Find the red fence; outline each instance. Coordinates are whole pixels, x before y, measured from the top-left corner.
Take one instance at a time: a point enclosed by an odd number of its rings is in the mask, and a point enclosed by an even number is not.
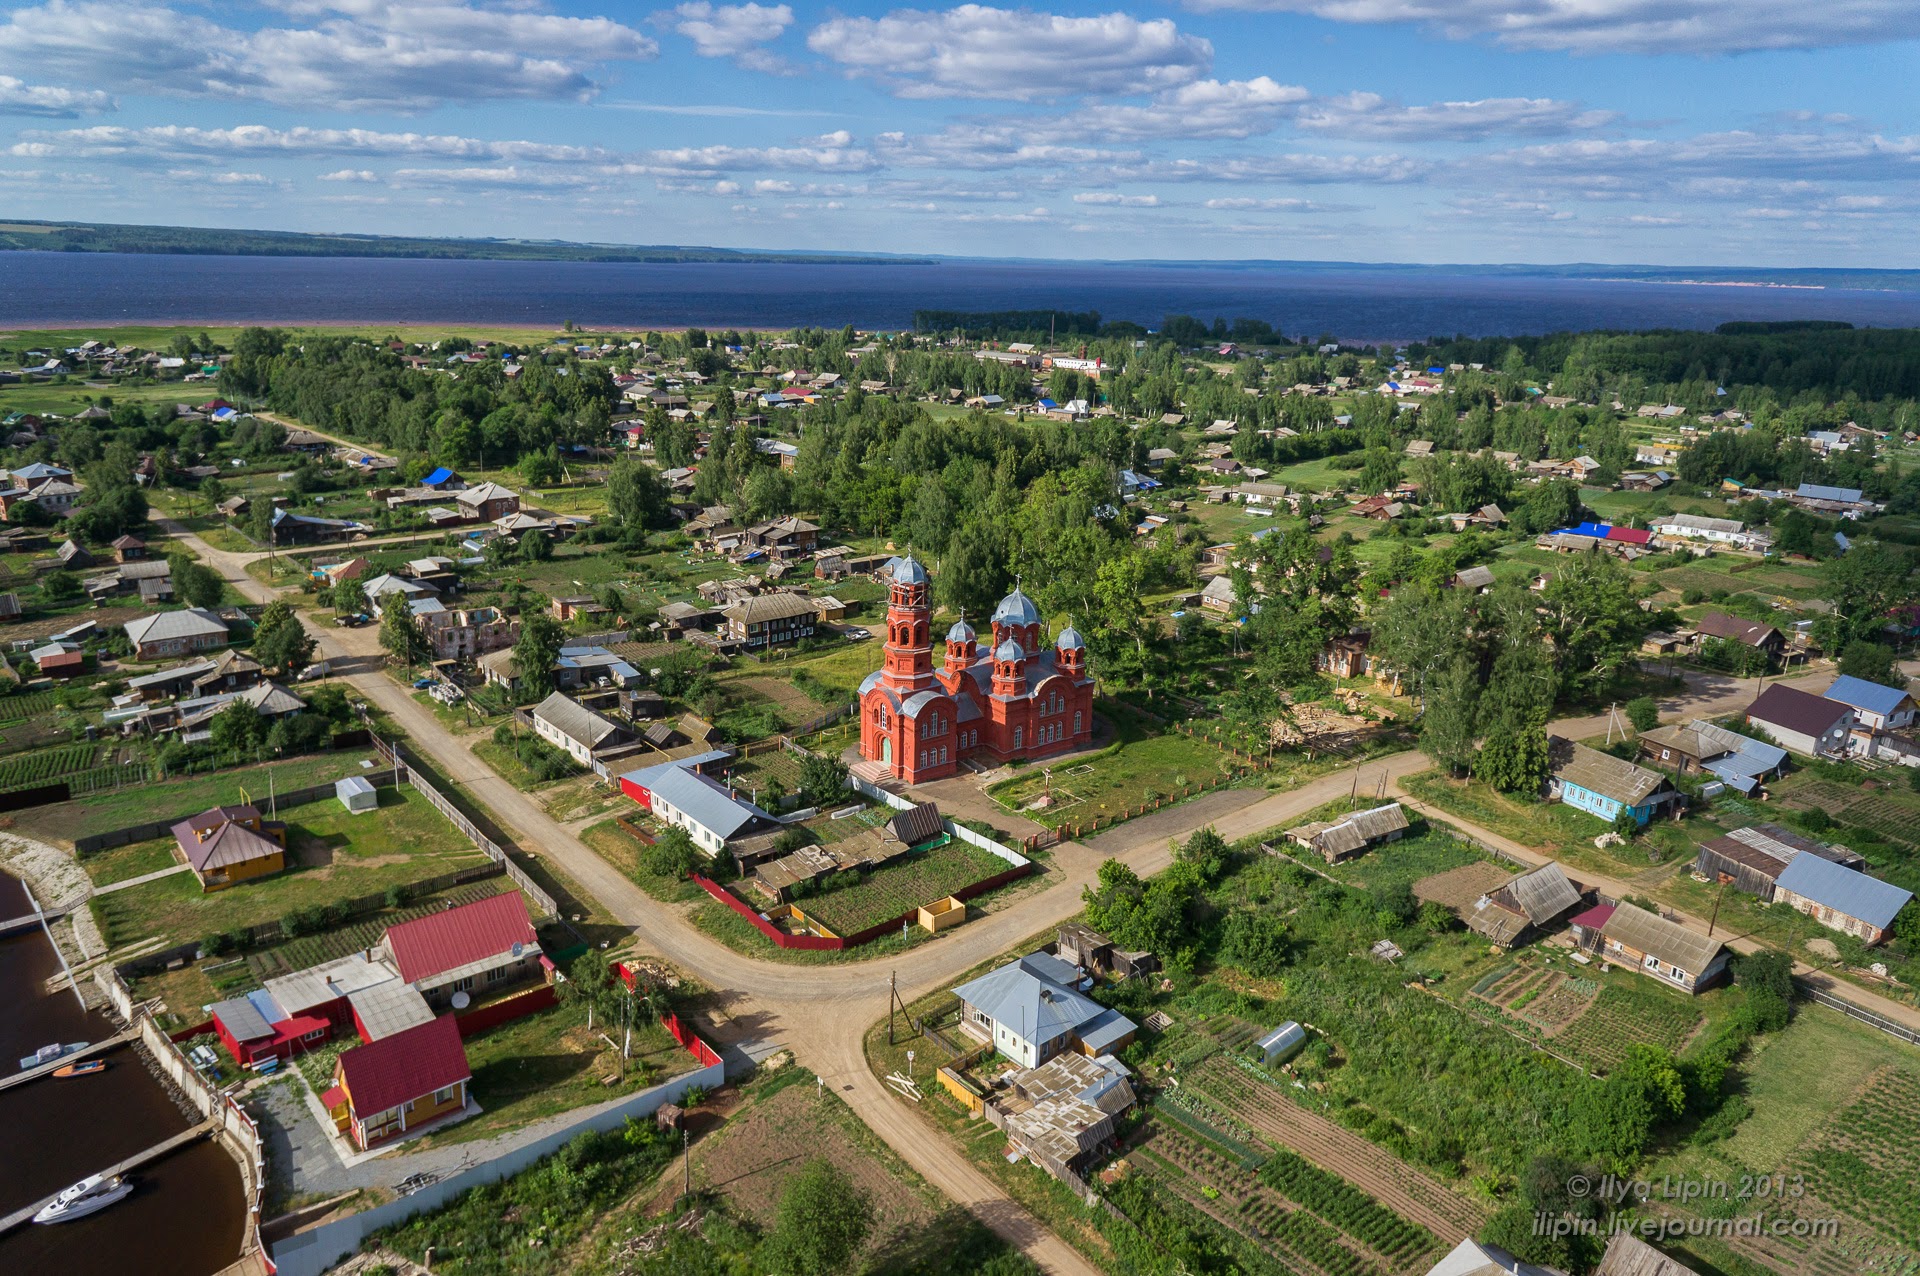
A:
[[[456,1025],[460,1036],[464,1039],[492,1027],[550,1008],[557,1004],[557,997],[553,986],[544,984],[512,996],[477,1007],[467,1012],[456,1015]]]
[[[183,1042],[200,1035],[214,1033],[215,1029],[214,1021],[210,1019],[195,1026],[188,1028],[168,1033],[169,1040],[178,1043]]]
[[[848,941],[837,938],[830,939],[813,936],[787,934],[760,916],[757,911],[719,884],[696,874],[691,879],[716,899],[732,909],[778,946],[783,948],[805,950],[839,950],[848,946]]]
[[[722,1061],[717,1053],[700,1038],[681,1023],[675,1014],[669,1013],[662,1017],[662,1024],[682,1047],[692,1054],[703,1067],[718,1064]]]

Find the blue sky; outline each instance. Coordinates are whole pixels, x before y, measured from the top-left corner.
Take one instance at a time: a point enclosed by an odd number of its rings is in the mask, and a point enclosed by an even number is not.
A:
[[[0,216],[364,232],[1079,258],[1248,258],[1920,267],[1920,141],[1913,0],[1144,0],[1031,7],[678,3],[662,7],[579,0],[297,0],[209,4],[51,0],[0,5]]]

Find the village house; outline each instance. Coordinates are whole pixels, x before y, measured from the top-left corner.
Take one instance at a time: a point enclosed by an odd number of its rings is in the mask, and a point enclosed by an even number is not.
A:
[[[1588,812],[1612,823],[1625,811],[1631,812],[1638,825],[1646,825],[1661,809],[1684,800],[1665,775],[1559,737],[1549,737],[1549,750],[1552,772],[1550,795],[1563,803]]]
[[[553,691],[535,707],[530,714],[537,735],[567,754],[583,767],[591,768],[596,759],[616,755],[635,740],[630,729],[579,704],[560,691]]]
[[[1467,926],[1501,948],[1513,948],[1543,932],[1553,922],[1580,904],[1582,892],[1578,885],[1570,880],[1558,863],[1551,863],[1520,874],[1481,897],[1461,913]]]
[[[401,980],[415,990],[432,1009],[463,1008],[462,993],[469,1001],[543,977],[550,965],[544,957],[522,893],[510,890],[389,927],[375,953],[391,961]]]
[[[1718,639],[1742,644],[1762,652],[1771,662],[1778,662],[1785,653],[1785,640],[1779,630],[1769,625],[1720,612],[1709,612],[1702,615],[1694,625],[1702,639]]]
[[[467,521],[491,523],[518,512],[521,507],[520,497],[508,488],[494,482],[485,482],[470,488],[465,488],[454,493],[454,502],[461,516]]]
[[[1652,524],[1652,531],[1660,540],[1686,542],[1707,542],[1755,552],[1763,552],[1771,547],[1772,539],[1768,533],[1759,530],[1749,531],[1737,520],[1686,514],[1676,514],[1657,519]]]
[[[471,1072],[454,1016],[447,1015],[340,1053],[331,1085],[320,1097],[338,1133],[349,1136],[355,1146],[364,1151],[465,1109]]]
[[[1287,830],[1284,835],[1287,841],[1320,854],[1331,865],[1357,856],[1373,845],[1398,840],[1408,830],[1409,822],[1400,803],[1394,802],[1366,810],[1354,812],[1334,821],[1315,821]]]
[[[1079,1173],[1116,1139],[1114,1120],[1137,1103],[1127,1067],[1110,1053],[1094,1057],[1069,1051],[1056,1055],[1038,1067],[1013,1074],[1004,1089],[998,1089],[984,1101],[994,1110],[989,1119],[1006,1133],[1011,1148],[1054,1177],[1075,1187],[1084,1187]]]
[[[286,509],[275,509],[271,520],[270,535],[273,544],[282,547],[316,544],[342,540],[367,533],[372,529],[357,521],[324,518],[295,513]]]
[[[139,617],[126,623],[124,629],[136,660],[148,661],[212,650],[225,646],[229,639],[228,625],[216,615],[203,609],[192,608]]]
[[[1870,946],[1880,943],[1900,912],[1910,903],[1914,896],[1909,891],[1815,854],[1797,855],[1775,879],[1773,902],[1784,904],[1834,930],[1854,936]]]
[[[1819,842],[1774,823],[1764,823],[1735,830],[1699,845],[1694,871],[1768,902],[1773,901],[1776,882],[1783,871],[1798,857],[1810,854],[1855,871],[1864,871],[1865,859],[1846,847]]]
[[[1223,574],[1211,578],[1201,592],[1200,605],[1205,609],[1229,615],[1235,613],[1238,609],[1237,595],[1230,576]]]
[[[1612,963],[1631,968],[1694,995],[1714,985],[1726,971],[1730,955],[1724,943],[1625,902],[1593,908],[1573,918],[1576,939]]]
[[[1101,1006],[1075,989],[1081,975],[1073,964],[1042,950],[1018,959],[953,989],[960,1003],[962,1031],[1026,1068],[1034,1068],[1066,1050],[1074,1050],[1091,1057],[1116,1053],[1132,1042],[1138,1026],[1117,1011]]]
[[[1851,676],[1841,675],[1822,694],[1824,698],[1853,709],[1856,724],[1873,732],[1905,730],[1915,725],[1916,705],[1914,698],[1906,691]]]
[[[433,660],[475,660],[486,654],[511,649],[519,637],[519,622],[490,607],[417,611],[414,621],[426,637]]]
[[[286,826],[282,823],[264,821],[255,805],[216,807],[171,826],[176,847],[206,893],[283,871],[286,866]]]
[[[1565,1276],[1557,1270],[1523,1262],[1499,1247],[1481,1243],[1469,1237],[1460,1241],[1457,1246],[1426,1271],[1425,1276]]]
[[[1701,1276],[1694,1269],[1662,1253],[1629,1231],[1617,1230],[1610,1236],[1600,1264],[1594,1270],[1591,1276]]]
[[[1781,775],[1788,756],[1785,750],[1698,719],[1686,723],[1657,727],[1638,735],[1638,759],[1684,775],[1709,773],[1745,794],[1752,794],[1764,780]]]
[[[814,636],[819,613],[810,598],[795,593],[772,593],[747,598],[724,609],[724,636],[732,641],[742,643],[750,650],[791,644]]]
[[[1853,707],[1777,683],[1766,688],[1745,712],[1746,722],[1792,752],[1811,757],[1840,758],[1846,753],[1854,716]]]
[[[619,781],[622,791],[666,824],[686,830],[701,853],[710,859],[728,850],[731,843],[778,826],[771,814],[703,773],[700,768],[732,757],[728,752],[712,749],[621,775]]]
[[[788,516],[749,526],[745,532],[745,545],[763,550],[776,559],[793,559],[814,553],[818,545],[819,526],[794,516]]]

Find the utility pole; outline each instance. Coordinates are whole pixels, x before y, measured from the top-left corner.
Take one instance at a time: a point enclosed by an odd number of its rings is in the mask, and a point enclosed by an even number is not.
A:
[[[1715,902],[1709,921],[1707,934],[1710,938],[1714,933],[1717,917],[1726,889],[1726,883],[1722,882],[1720,890],[1716,895]]]
[[[690,1162],[690,1136],[683,1122],[681,1131],[683,1139],[683,1197],[691,1195]]]

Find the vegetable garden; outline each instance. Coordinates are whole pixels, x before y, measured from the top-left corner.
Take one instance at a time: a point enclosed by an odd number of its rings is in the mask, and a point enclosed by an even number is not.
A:
[[[1677,1054],[1703,1020],[1699,1009],[1678,997],[1659,988],[1631,989],[1610,983],[1602,989],[1590,1009],[1557,1038],[1559,1046],[1587,1060],[1599,1071],[1607,1071],[1621,1062],[1634,1044],[1647,1043]]]
[[[875,871],[854,883],[794,901],[797,907],[838,935],[849,936],[906,914],[926,904],[1009,869],[1010,865],[999,857],[960,841],[954,840]]]
[[[28,788],[67,779],[77,793],[90,791],[100,783],[111,788],[122,769],[111,765],[97,765],[102,747],[90,741],[18,754],[0,760],[0,791]],[[135,768],[136,780],[145,780],[146,773],[144,768]]]

